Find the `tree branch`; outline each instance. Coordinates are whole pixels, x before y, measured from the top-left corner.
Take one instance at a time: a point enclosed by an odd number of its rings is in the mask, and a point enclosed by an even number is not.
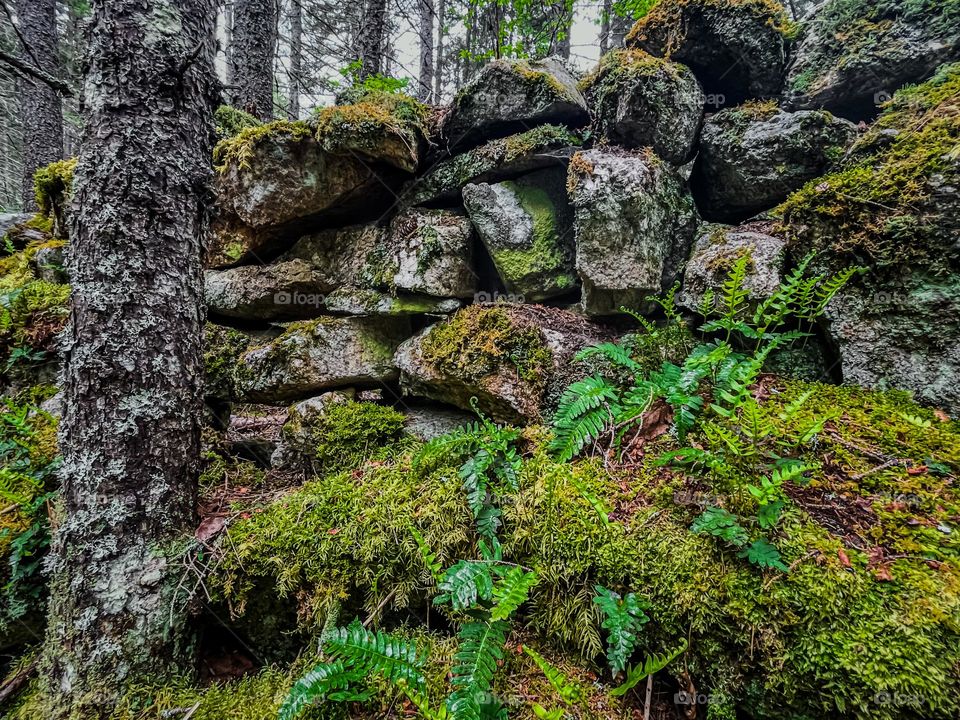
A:
[[[5,63],[25,76],[39,80],[58,92],[65,97],[72,97],[73,91],[67,83],[11,54],[0,49],[0,62]]]

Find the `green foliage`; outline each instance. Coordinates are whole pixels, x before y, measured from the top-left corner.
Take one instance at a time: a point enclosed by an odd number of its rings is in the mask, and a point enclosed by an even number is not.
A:
[[[465,24],[484,27],[484,33],[469,47],[461,51],[461,57],[471,62],[481,64],[492,59],[508,57],[522,58],[547,56],[555,49],[558,42],[569,36],[570,29],[569,24],[573,9],[573,0],[565,0],[547,9],[537,0],[513,0],[506,2],[499,0],[469,0],[466,12],[462,19]]]
[[[244,127],[237,134],[222,140],[215,146],[213,154],[214,167],[221,173],[225,173],[229,167],[234,166],[239,170],[249,170],[256,150],[262,144],[270,140],[288,139],[295,142],[304,140],[312,136],[312,130],[308,124],[298,121],[277,120],[269,123]]]
[[[686,651],[688,644],[685,638],[679,647],[671,652],[658,655],[646,656],[643,663],[630,667],[627,671],[624,683],[610,691],[610,696],[619,697],[624,695],[641,681],[661,670]]]
[[[499,708],[490,708],[491,704],[496,705],[496,700],[492,701],[491,690],[498,663],[503,657],[503,651],[509,626],[507,622],[500,620],[486,619],[481,621],[464,623],[458,635],[459,646],[454,658],[454,665],[451,670],[451,684],[454,689],[447,699],[446,706],[454,720],[482,720],[498,713]]]
[[[237,108],[227,105],[221,105],[216,110],[214,116],[215,129],[218,142],[235,136],[245,129],[259,126],[264,124],[251,114]]]
[[[607,644],[607,661],[615,677],[624,670],[636,646],[638,632],[643,624],[649,620],[644,611],[649,605],[640,601],[632,592],[622,597],[613,591],[599,585],[595,589],[594,603],[598,605],[606,617],[601,625],[608,631]]]
[[[748,534],[740,524],[737,518],[726,510],[718,507],[709,507],[693,523],[691,530],[696,533],[705,533],[715,536],[736,547],[741,547],[748,542]]]
[[[354,101],[359,97],[369,92],[388,93],[399,93],[407,89],[410,82],[409,78],[396,78],[379,74],[373,74],[361,79],[362,61],[357,58],[338,71],[349,82],[349,88],[344,92],[348,101]]]
[[[49,216],[59,208],[63,208],[68,201],[71,193],[73,177],[77,161],[75,157],[67,160],[56,161],[37,170],[34,175],[34,192],[37,205],[43,215]]]
[[[523,649],[526,654],[531,657],[564,703],[568,705],[577,705],[585,699],[586,694],[582,686],[577,682],[571,679],[558,668],[549,662],[541,655],[526,644]]]
[[[365,461],[385,459],[392,451],[394,447],[404,436],[404,415],[393,408],[369,402],[349,402],[345,403],[331,403],[316,417],[311,419],[307,431],[312,446],[311,463],[314,473],[320,476],[330,473],[358,467]]]

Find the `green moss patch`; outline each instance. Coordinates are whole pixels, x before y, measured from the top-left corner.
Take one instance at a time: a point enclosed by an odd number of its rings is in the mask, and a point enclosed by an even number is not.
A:
[[[270,139],[300,141],[312,137],[313,131],[306,122],[279,120],[269,123],[244,127],[236,135],[220,141],[214,149],[214,164],[218,171],[225,172],[230,165],[235,165],[240,169],[249,169],[255,151],[258,146]]]

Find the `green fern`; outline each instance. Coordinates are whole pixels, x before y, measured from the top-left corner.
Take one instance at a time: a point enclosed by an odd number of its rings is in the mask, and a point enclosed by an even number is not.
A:
[[[489,703],[491,690],[498,663],[503,657],[503,649],[509,627],[506,622],[498,620],[465,623],[458,634],[459,646],[454,656],[454,665],[451,671],[451,683],[455,689],[447,699],[447,709],[455,720],[483,720],[484,706]]]
[[[563,720],[565,714],[562,708],[556,708],[552,710],[548,710],[538,703],[535,703],[531,706],[535,716],[543,720]]]
[[[569,478],[571,483],[575,488],[583,499],[587,501],[596,513],[604,525],[610,525],[607,507],[603,500],[595,493],[583,483],[575,473],[570,473]]]
[[[426,658],[421,657],[415,644],[380,631],[372,631],[364,628],[357,620],[348,627],[335,629],[325,640],[324,648],[331,657],[347,662],[351,668],[365,675],[377,674],[394,683],[402,681],[412,688],[424,689],[426,682],[422,669]]]
[[[435,605],[450,604],[454,610],[465,610],[473,607],[480,601],[490,601],[493,596],[493,575],[490,563],[470,560],[461,560],[446,570],[438,586],[440,594],[435,597],[433,601]]]
[[[566,462],[581,452],[588,442],[596,440],[606,427],[612,416],[611,406],[618,405],[619,391],[603,378],[597,376],[583,379],[570,385],[561,397],[553,421],[554,436],[549,447],[559,461]]]
[[[513,566],[506,569],[502,574],[502,581],[494,586],[492,592],[494,606],[491,612],[491,620],[508,620],[518,608],[527,600],[530,589],[539,581],[536,572],[526,571],[520,567]]]
[[[736,547],[743,547],[748,541],[748,536],[746,531],[740,524],[737,517],[720,507],[710,506],[694,521],[690,531],[699,534],[709,534],[719,538]]]
[[[410,531],[417,545],[421,558],[431,575],[438,584],[443,577],[443,572],[442,567],[436,556],[432,551],[420,532],[415,527],[410,526]]]
[[[430,703],[427,695],[411,688],[404,683],[398,683],[402,693],[406,696],[425,720],[451,720],[451,716],[445,705],[434,708]]]
[[[598,585],[594,587],[596,594],[592,602],[598,605],[605,616],[602,626],[607,630],[607,661],[615,676],[624,670],[637,642],[637,635],[642,625],[650,620],[644,612],[644,607],[633,592],[623,597],[608,588]]]
[[[307,707],[322,699],[347,700],[360,699],[363,693],[352,693],[350,686],[365,681],[366,674],[346,661],[341,660],[335,662],[322,664],[309,671],[294,684],[281,706],[278,715],[278,720],[294,720]]]
[[[688,644],[684,638],[680,646],[675,650],[667,654],[647,656],[642,664],[636,666],[632,666],[628,669],[624,683],[610,691],[610,696],[619,697],[624,695],[641,681],[661,670],[686,651]]]
[[[778,549],[766,540],[761,538],[756,540],[749,546],[742,549],[738,555],[739,557],[748,559],[751,563],[764,568],[770,568],[779,570],[783,572],[789,572],[789,567],[784,564]]]
[[[580,684],[571,679],[558,668],[545,659],[537,652],[524,644],[523,649],[526,654],[531,657],[563,702],[568,705],[578,705],[586,699],[586,693]]]
[[[641,366],[633,359],[629,350],[621,344],[617,343],[607,342],[587,347],[577,353],[574,360],[581,361],[599,356],[604,358],[609,361],[612,365],[629,371],[635,373],[641,371]]]

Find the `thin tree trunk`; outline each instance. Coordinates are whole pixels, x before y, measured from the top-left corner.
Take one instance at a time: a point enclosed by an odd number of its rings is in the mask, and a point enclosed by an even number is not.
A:
[[[434,101],[437,103],[442,103],[445,60],[443,55],[444,47],[446,0],[439,0],[437,8],[438,28],[436,51],[435,74]]]
[[[67,335],[64,377],[65,411],[61,424],[63,509],[51,548],[52,574],[48,634],[43,673],[46,720],[108,718],[125,684],[147,678],[160,683],[191,667],[193,645],[184,598],[176,593],[181,571],[174,544],[194,529],[203,375],[200,341],[204,314],[201,256],[207,237],[213,113],[215,102],[215,0],[93,0],[89,67],[85,84],[86,127],[75,174],[68,265],[72,288],[72,311]]]
[[[622,47],[626,35],[633,26],[634,22],[633,18],[629,15],[622,17],[614,13],[611,22],[611,47]]]
[[[368,0],[365,4],[359,32],[357,38],[357,58],[360,62],[358,79],[362,81],[383,72],[385,51],[386,20],[387,16],[386,0]]]
[[[224,23],[225,43],[224,48],[226,76],[226,85],[234,85],[233,52],[234,10],[234,4],[233,0],[228,0],[224,5]]]
[[[273,120],[273,70],[277,44],[278,21],[277,0],[235,0],[232,51],[234,77],[232,84],[236,86],[233,104],[264,121]]]
[[[432,99],[434,78],[434,37],[433,32],[434,4],[433,0],[418,0],[419,10],[419,27],[420,53],[419,78],[419,97],[423,102],[430,103]]]
[[[63,118],[60,99],[55,90],[38,80],[24,78],[21,83],[21,120],[23,131],[22,200],[25,211],[36,211],[33,184],[33,176],[37,169],[63,157]],[[58,76],[58,46],[56,24],[56,0],[20,0],[18,4],[19,27],[26,45],[21,54],[24,60],[53,76]]]
[[[601,21],[599,37],[599,48],[601,57],[606,54],[609,48],[611,23],[612,4],[612,0],[603,0],[601,8]]]
[[[291,0],[288,15],[290,38],[289,74],[288,81],[289,90],[288,105],[288,113],[291,120],[299,120],[300,110],[300,96],[302,84],[303,30],[303,17],[302,0]]]

